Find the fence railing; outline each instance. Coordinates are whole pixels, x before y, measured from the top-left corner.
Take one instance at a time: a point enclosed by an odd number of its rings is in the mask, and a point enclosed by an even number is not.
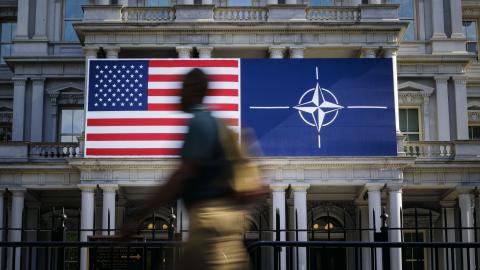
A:
[[[80,152],[79,143],[29,143],[29,147],[28,154],[30,159],[43,160],[48,160],[63,159],[69,157],[75,157],[79,156]]]
[[[175,12],[174,8],[170,7],[126,7],[122,9],[122,21],[131,21],[148,22],[169,21],[173,21],[175,18]]]
[[[455,155],[455,145],[453,142],[443,141],[410,141],[405,143],[405,151],[407,155],[421,159],[454,159]]]
[[[268,17],[268,9],[264,7],[216,7],[214,10],[214,17],[215,21],[239,21],[252,22],[267,21]]]
[[[353,22],[360,21],[361,17],[361,11],[359,8],[351,7],[309,7],[306,12],[306,16],[307,20],[313,21],[330,22]]]

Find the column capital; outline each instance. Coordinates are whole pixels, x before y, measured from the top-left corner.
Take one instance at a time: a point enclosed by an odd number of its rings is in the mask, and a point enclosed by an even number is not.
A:
[[[376,58],[376,51],[380,48],[376,47],[362,47],[361,50],[361,56],[364,58]]]
[[[467,76],[461,75],[459,76],[452,76],[452,80],[453,79],[455,84],[462,84],[466,85],[467,81]]]
[[[26,77],[14,77],[10,79],[15,83],[13,84],[25,84],[27,79]]]
[[[284,57],[284,53],[286,49],[286,47],[284,46],[272,46],[270,47],[269,48],[270,58],[282,58]]]
[[[193,49],[193,47],[191,46],[178,46],[177,45],[176,50],[178,54],[178,58],[191,58],[191,53]]]
[[[387,183],[387,187],[389,192],[402,192],[402,190],[404,186],[404,184],[402,183]]]
[[[44,77],[31,77],[31,79],[34,83],[43,82],[47,79]]]
[[[82,50],[84,50],[85,56],[87,59],[90,58],[97,58],[97,53],[99,49],[98,47],[86,47]]]
[[[83,192],[92,192],[92,193],[97,189],[97,185],[89,184],[78,184],[77,187]]]
[[[214,48],[213,46],[197,46],[196,48],[199,54],[199,58],[211,58],[211,54]]]
[[[116,184],[100,184],[99,186],[102,190],[104,192],[116,192],[117,189],[118,191],[119,186]]]
[[[296,192],[306,192],[307,190],[310,186],[310,184],[306,183],[291,183],[290,185],[293,191]]]
[[[440,206],[443,208],[455,208],[456,204],[456,202],[454,201],[448,200],[450,201],[440,201]]]
[[[386,47],[388,48],[383,48],[384,52],[385,59],[386,58],[392,58],[397,56],[398,52],[398,48],[396,47]]]
[[[273,192],[281,192],[285,191],[285,190],[288,186],[288,184],[284,183],[272,183],[271,185],[270,183],[270,188],[271,188]]]
[[[365,187],[369,192],[372,191],[380,191],[385,185],[385,183],[367,183],[366,185],[365,183]]]
[[[27,190],[26,188],[22,187],[13,187],[15,188],[10,188],[8,189],[12,194],[13,197],[24,197],[25,193]]]
[[[290,49],[290,58],[304,58],[304,54],[305,48],[304,46],[297,45],[299,46],[290,46],[289,51]]]
[[[109,47],[104,47],[104,49],[106,53],[106,57],[109,59],[114,59],[118,58],[118,55],[120,51],[120,47],[108,46]]]
[[[449,80],[450,76],[442,75],[438,75],[440,76],[434,76],[434,78],[436,82],[445,83]]]

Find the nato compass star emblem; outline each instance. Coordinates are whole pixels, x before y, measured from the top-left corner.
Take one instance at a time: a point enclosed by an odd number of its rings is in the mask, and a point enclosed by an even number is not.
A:
[[[306,124],[315,128],[317,132],[318,149],[321,149],[321,138],[320,133],[323,127],[333,124],[341,109],[387,109],[387,106],[344,106],[340,105],[338,100],[332,91],[321,87],[319,82],[318,67],[316,67],[316,83],[315,87],[305,91],[300,98],[297,105],[291,106],[250,106],[249,108],[254,110],[269,109],[293,109],[297,110],[301,120]]]

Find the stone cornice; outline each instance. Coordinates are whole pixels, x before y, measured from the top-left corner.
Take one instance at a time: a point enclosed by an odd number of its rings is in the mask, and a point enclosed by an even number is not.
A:
[[[475,57],[469,54],[462,54],[440,55],[433,55],[429,54],[421,55],[408,55],[400,54],[397,59],[399,64],[406,63],[460,63],[469,64]]]

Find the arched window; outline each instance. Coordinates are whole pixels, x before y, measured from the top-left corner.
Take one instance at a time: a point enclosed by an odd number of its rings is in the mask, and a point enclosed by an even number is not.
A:
[[[415,20],[415,15],[414,0],[391,0],[390,4],[391,3],[400,5],[399,12],[399,17],[401,21],[409,22],[409,24],[406,31],[404,36],[404,40],[409,41],[415,40],[416,38],[415,31],[416,33]]]
[[[334,0],[311,0],[310,4],[312,5],[310,6],[330,6],[334,5]]]

